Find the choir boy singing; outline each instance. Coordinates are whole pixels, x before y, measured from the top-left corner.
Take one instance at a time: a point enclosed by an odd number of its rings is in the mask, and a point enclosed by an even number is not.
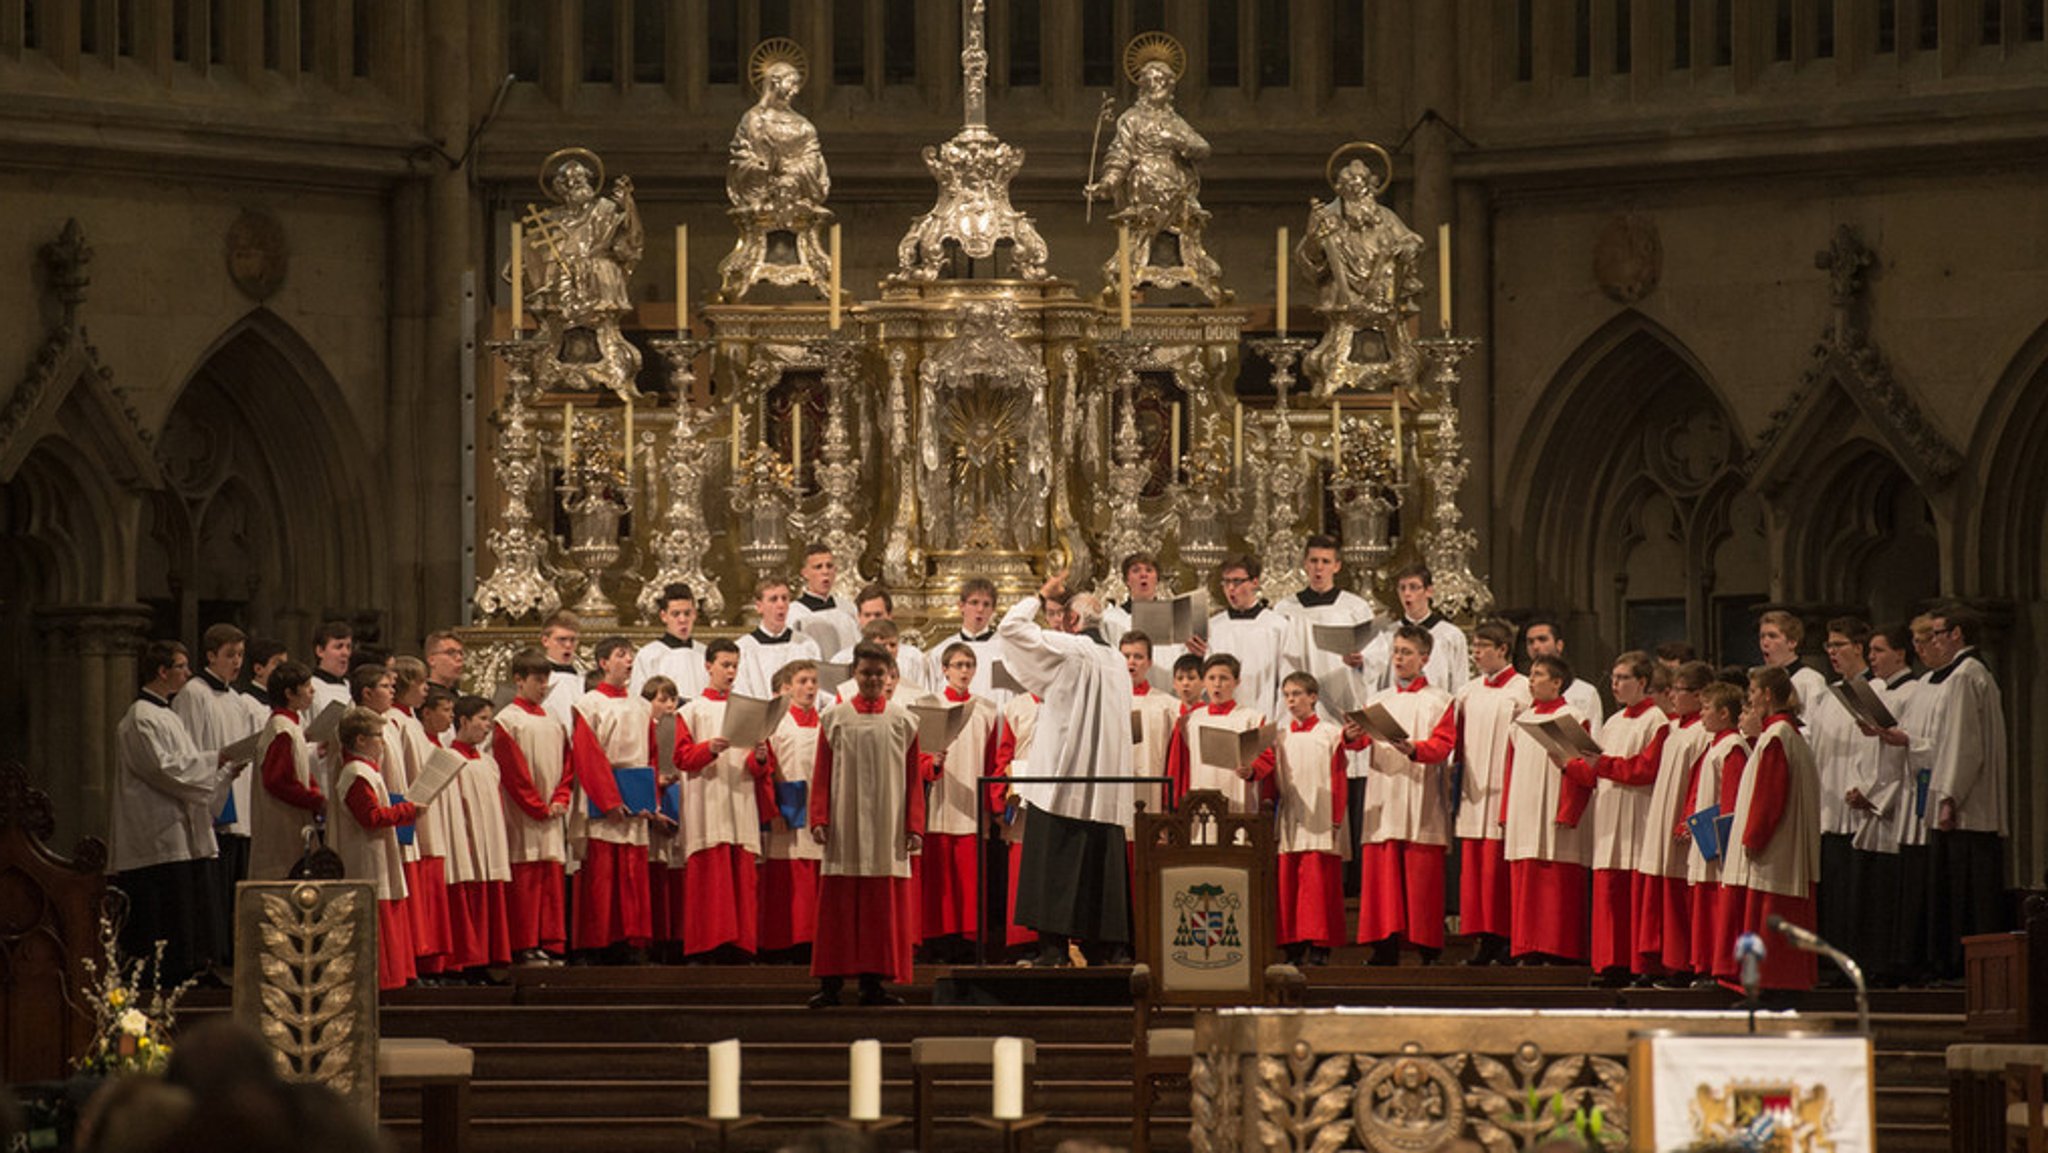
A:
[[[558,963],[567,951],[565,908],[566,822],[576,785],[568,735],[547,713],[543,704],[549,688],[550,662],[542,651],[527,648],[513,657],[510,667],[515,696],[495,717],[491,746],[504,803],[511,885],[507,904],[510,945],[521,962]]]
[[[1430,683],[1425,672],[1435,640],[1433,632],[1413,624],[1397,625],[1389,654],[1394,685],[1372,695],[1367,702],[1385,709],[1408,735],[1397,741],[1373,739],[1362,807],[1359,942],[1373,945],[1371,965],[1396,965],[1403,945],[1416,948],[1425,964],[1432,963],[1443,949],[1445,861],[1451,826],[1447,763],[1457,744],[1457,713],[1450,693]]]
[[[1632,917],[1636,953],[1635,972],[1661,975],[1658,982],[1680,987],[1691,984],[1696,974],[1707,975],[1695,967],[1691,928],[1698,914],[1691,892],[1690,845],[1676,834],[1693,810],[1688,794],[1692,767],[1708,744],[1709,734],[1701,722],[1702,693],[1715,679],[1712,667],[1694,660],[1681,665],[1670,677],[1668,719],[1627,770],[1629,775],[1655,773],[1635,870],[1644,885]]]
[[[1565,645],[1558,622],[1549,615],[1538,615],[1527,622],[1524,628],[1525,640],[1530,658],[1545,656],[1565,659]],[[1586,680],[1574,678],[1564,692],[1564,698],[1586,722],[1588,731],[1597,736],[1601,731],[1605,716],[1604,705],[1597,686]]]
[[[203,667],[170,699],[173,710],[185,725],[194,745],[203,752],[215,752],[258,731],[264,722],[248,707],[248,699],[234,687],[242,667],[246,635],[230,623],[210,625],[202,637]],[[222,928],[231,936],[234,885],[247,878],[249,846],[250,776],[237,772],[228,778],[214,818],[219,864],[215,876],[222,887],[217,912],[225,919]]]
[[[1460,773],[1455,829],[1459,845],[1459,902],[1461,930],[1474,938],[1476,949],[1468,964],[1480,966],[1507,963],[1512,914],[1509,873],[1503,854],[1502,800],[1508,747],[1514,720],[1532,704],[1528,680],[1510,662],[1514,638],[1513,628],[1502,620],[1487,620],[1476,626],[1470,647],[1480,675],[1461,687],[1455,697],[1459,715]]]
[[[1238,658],[1228,653],[1214,653],[1203,659],[1204,702],[1187,711],[1174,733],[1168,751],[1167,772],[1176,802],[1193,790],[1215,790],[1223,793],[1235,813],[1254,813],[1260,809],[1260,790],[1251,777],[1249,764],[1240,765],[1233,754],[1227,762],[1215,760],[1204,750],[1203,732],[1216,729],[1233,735],[1259,728],[1267,723],[1267,716],[1258,709],[1240,704],[1236,699],[1240,683]]]
[[[354,649],[354,641],[352,627],[346,621],[332,620],[319,625],[314,635],[315,664],[313,670],[314,696],[310,714],[303,719],[309,722],[331,704],[348,704],[350,697],[349,687],[346,679]]]
[[[947,683],[941,693],[945,704],[965,706],[969,715],[950,745],[929,755],[927,829],[917,867],[921,905],[921,935],[932,959],[962,964],[971,958],[979,924],[980,906],[976,887],[981,878],[976,864],[978,815],[981,796],[979,778],[989,774],[995,764],[1002,716],[993,703],[970,692],[977,662],[972,647],[955,641],[940,655]]]
[[[1633,911],[1642,899],[1646,883],[1637,871],[1659,763],[1635,756],[1649,746],[1668,719],[1650,692],[1657,672],[1647,652],[1631,651],[1618,656],[1610,674],[1610,687],[1620,710],[1601,726],[1600,739],[1604,754],[1589,762],[1578,758],[1567,762],[1565,769],[1579,787],[1595,789],[1592,811],[1591,959],[1597,985],[1618,988],[1648,973],[1640,967],[1634,946]]]
[[[1504,799],[1504,855],[1509,864],[1515,916],[1511,944],[1512,955],[1532,963],[1578,963],[1587,957],[1590,835],[1581,825],[1592,791],[1570,780],[1542,743],[1519,721],[1511,739]],[[1533,700],[1527,718],[1561,717],[1590,728],[1587,720],[1563,696],[1573,679],[1569,665],[1559,656],[1535,656],[1528,675]]]
[[[567,732],[573,729],[576,700],[586,691],[584,671],[577,664],[577,650],[581,629],[580,619],[571,611],[561,610],[551,615],[541,628],[541,646],[550,661],[549,691],[542,706]]]
[[[1135,718],[1133,731],[1135,742],[1133,769],[1135,776],[1166,776],[1167,757],[1174,729],[1183,707],[1173,694],[1159,691],[1150,683],[1154,645],[1143,631],[1126,631],[1118,644],[1131,679]],[[1136,792],[1136,799],[1144,804],[1145,812],[1162,813],[1165,799],[1160,784],[1142,785]]]
[[[312,670],[289,660],[273,671],[268,682],[274,708],[259,738],[263,751],[258,777],[261,788],[252,789],[252,831],[250,877],[257,880],[283,880],[305,852],[304,828],[322,819],[326,801],[315,771],[313,753],[302,731],[313,702]]]
[[[1330,949],[1346,940],[1340,841],[1349,758],[1347,748],[1364,748],[1364,732],[1354,726],[1342,727],[1320,716],[1317,705],[1318,685],[1313,675],[1296,671],[1285,678],[1282,691],[1288,710],[1288,728],[1255,763],[1255,776],[1268,782],[1276,801],[1278,868],[1277,936],[1291,964],[1327,965]]]
[[[763,858],[758,891],[759,925],[757,945],[762,957],[807,962],[817,920],[818,869],[823,849],[806,831],[805,810],[818,747],[819,725],[817,666],[811,661],[795,661],[782,667],[778,691],[790,698],[790,707],[768,740],[766,752],[755,751],[759,809],[764,818]]]
[[[819,660],[823,657],[815,641],[795,631],[788,623],[791,602],[789,582],[776,577],[764,577],[755,584],[754,608],[759,620],[756,628],[738,639],[739,671],[729,691],[756,698],[770,697],[775,673],[788,662],[800,659]],[[705,666],[708,675],[710,664],[708,659]]]
[[[1928,638],[1922,650],[1929,672],[1926,681],[1937,696],[1927,805],[1933,917],[1930,936],[1931,959],[1939,978],[1955,981],[1963,976],[1962,938],[2004,931],[2004,840],[2007,834],[2007,743],[2000,688],[1975,645],[1981,622],[1976,614],[1952,602],[1943,602],[1928,613]]]
[[[572,836],[580,830],[584,856],[576,877],[572,946],[581,951],[606,951],[611,961],[638,962],[653,935],[647,857],[651,806],[635,812],[621,790],[617,770],[642,770],[651,778],[655,761],[651,712],[645,700],[628,693],[633,649],[623,638],[608,638],[598,662],[599,684],[576,700],[571,756],[579,801],[572,806]]]
[[[452,855],[448,864],[448,902],[450,913],[449,970],[466,970],[471,983],[484,983],[486,968],[507,966],[512,960],[509,899],[512,878],[508,829],[502,797],[502,778],[495,761],[484,756],[483,747],[493,736],[494,713],[487,699],[475,695],[458,696],[453,707],[455,738],[450,746],[465,762],[437,802],[460,810],[450,821],[461,824],[465,851]]]
[[[705,668],[701,646],[694,644],[693,633],[699,607],[688,584],[670,583],[664,586],[657,603],[663,634],[641,647],[635,655],[629,692],[640,696],[648,679],[663,675],[675,683],[680,701],[694,699],[704,686]]]
[[[765,740],[755,748],[735,748],[723,734],[728,700],[742,663],[738,645],[721,639],[706,646],[706,689],[677,716],[675,763],[683,771],[680,833],[684,854],[684,953],[702,960],[735,961],[750,959],[756,948],[759,921],[756,862],[760,854],[760,828],[763,816],[757,801],[757,775],[767,774]]]
[[[1454,695],[1470,676],[1468,648],[1464,631],[1433,608],[1433,576],[1428,566],[1418,563],[1405,566],[1395,573],[1395,590],[1402,612],[1402,622],[1430,632],[1433,644],[1423,674],[1430,684]],[[1381,631],[1362,652],[1357,667],[1362,688],[1366,695],[1393,687],[1395,678],[1391,660],[1395,629]]]
[[[1819,776],[1811,748],[1800,731],[1801,701],[1790,673],[1782,666],[1765,666],[1750,673],[1749,706],[1762,715],[1762,729],[1749,762],[1742,771],[1722,872],[1721,922],[1739,925],[1739,931],[1763,934],[1768,919],[1774,915],[1810,930],[1816,927],[1813,897],[1819,863]],[[1770,933],[1771,944],[1761,967],[1761,984],[1768,989],[1795,990],[1812,988],[1816,974],[1815,956]],[[1737,983],[1739,971],[1732,949],[1715,959],[1715,975],[1730,985]]]
[[[996,591],[994,583],[984,578],[970,578],[962,583],[957,603],[962,625],[957,633],[940,642],[941,649],[953,643],[965,643],[974,649],[977,662],[976,675],[970,690],[977,696],[989,699],[1000,707],[1008,703],[1012,695],[1009,689],[998,690],[993,687],[991,670],[1002,654],[993,621]],[[944,684],[943,670],[936,655],[925,679],[926,684]]]
[[[1925,810],[1919,785],[1919,767],[1931,763],[1927,747],[1916,751],[1905,734],[1928,732],[1925,712],[1935,697],[1912,664],[1913,638],[1910,626],[1900,623],[1874,631],[1867,649],[1870,665],[1878,680],[1880,696],[1897,723],[1891,730],[1870,730],[1881,744],[1875,779],[1852,788],[1848,799],[1860,823],[1854,838],[1853,886],[1858,892],[1890,894],[1890,899],[1864,910],[1863,962],[1874,984],[1896,984],[1927,975],[1928,877]]]
[[[459,805],[432,805],[423,807],[413,828],[412,844],[401,843],[419,973],[424,977],[441,972],[451,944],[446,879],[447,851],[452,838],[448,817]],[[409,782],[401,791],[410,793],[434,747],[417,714],[435,687],[429,682],[427,665],[415,657],[398,657],[389,664],[393,680],[392,704],[381,713],[388,725],[385,732],[387,783]]]
[[[415,951],[397,828],[415,823],[416,806],[394,797],[379,767],[384,752],[383,719],[369,708],[354,707],[342,716],[336,741],[343,758],[336,786],[347,812],[334,823],[334,849],[341,859],[347,876],[372,882],[376,892],[378,982],[380,990],[402,987],[416,978]]]
[[[1260,592],[1261,566],[1256,556],[1244,555],[1224,561],[1219,574],[1225,597],[1225,610],[1211,617],[1207,639],[1197,637],[1190,641],[1189,650],[1202,655],[1228,654],[1236,658],[1241,670],[1235,694],[1248,706],[1268,717],[1283,714],[1279,683],[1297,626],[1265,602]]]
[[[1797,652],[1805,634],[1805,623],[1793,613],[1773,609],[1759,616],[1758,645],[1766,666],[1784,669],[1791,678],[1792,686],[1804,708],[1809,709],[1818,704],[1828,691],[1825,677],[1816,670],[1804,664]]]
[[[1874,777],[1882,745],[1869,733],[1832,687],[1816,698],[1802,698],[1805,732],[1820,774],[1820,857],[1815,896],[1818,930],[1824,938],[1860,957],[1863,953],[1860,925],[1867,897],[1854,889],[1854,835],[1860,821],[1847,796],[1857,783]],[[1845,685],[1849,680],[1872,682],[1865,651],[1872,632],[1868,623],[1851,616],[1829,620],[1824,648],[1834,672]],[[1880,898],[1888,902],[1894,894],[1887,892]]]
[[[1708,988],[1716,983],[1711,975],[1719,957],[1731,954],[1739,925],[1720,919],[1722,867],[1727,855],[1725,847],[1716,846],[1709,857],[1707,847],[1691,836],[1690,816],[1710,808],[1717,815],[1732,814],[1751,748],[1738,726],[1745,705],[1743,691],[1730,684],[1714,683],[1700,691],[1699,727],[1709,735],[1707,745],[1690,766],[1678,823],[1667,832],[1677,840],[1686,862],[1687,890],[1692,912],[1688,934],[1692,955],[1682,969],[1698,975],[1694,984]]]

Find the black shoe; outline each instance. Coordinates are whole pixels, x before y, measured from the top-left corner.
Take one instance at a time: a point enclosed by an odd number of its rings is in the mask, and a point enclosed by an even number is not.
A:
[[[844,981],[836,978],[829,978],[822,981],[818,990],[807,1000],[807,1006],[812,1009],[821,1009],[840,1005]]]
[[[1372,951],[1367,963],[1369,966],[1382,967],[1398,966],[1400,958],[1400,946],[1397,939],[1389,938],[1373,944]]]
[[[1316,967],[1328,966],[1330,960],[1330,951],[1328,947],[1322,946],[1311,946],[1307,951],[1306,961],[1309,966]]]
[[[905,1005],[903,998],[879,986],[862,987],[859,996],[859,1005],[867,1007],[891,1007]]]
[[[1689,987],[1693,989],[1712,989],[1720,987],[1720,982],[1710,975],[1700,975],[1693,978]]]
[[[1134,957],[1130,949],[1127,945],[1119,943],[1113,946],[1102,963],[1111,966],[1127,966],[1134,964]]]
[[[1033,967],[1048,968],[1064,968],[1072,966],[1072,961],[1063,941],[1057,944],[1048,941],[1042,944],[1039,950],[1030,963]]]
[[[1633,981],[1631,974],[1625,969],[1617,968],[1609,968],[1593,976],[1589,983],[1589,987],[1601,989],[1619,989],[1628,987]]]
[[[1436,964],[1442,952],[1441,948],[1417,947],[1421,966],[1432,966]]]
[[[1660,983],[1658,978],[1650,974],[1645,973],[1636,976],[1630,983],[1630,987],[1638,989],[1648,989],[1657,987]]]

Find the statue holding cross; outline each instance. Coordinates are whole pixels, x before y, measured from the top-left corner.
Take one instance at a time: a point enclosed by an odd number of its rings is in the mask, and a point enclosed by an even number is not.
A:
[[[545,208],[529,205],[523,217],[525,301],[541,323],[541,336],[547,346],[537,365],[537,383],[544,392],[587,392],[609,390],[626,400],[638,395],[634,382],[642,362],[639,352],[620,333],[620,319],[633,309],[628,288],[644,248],[644,233],[629,177],[617,177],[608,194],[599,195],[605,179],[601,160],[586,148],[563,148],[543,163],[539,183],[555,203]]]

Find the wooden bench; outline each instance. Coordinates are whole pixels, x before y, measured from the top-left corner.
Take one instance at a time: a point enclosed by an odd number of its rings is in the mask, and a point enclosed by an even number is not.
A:
[[[474,1051],[438,1038],[383,1038],[378,1041],[377,1065],[380,1088],[417,1087],[420,1094],[420,1149],[437,1153],[467,1153],[469,1147],[470,1089],[474,1066]]]

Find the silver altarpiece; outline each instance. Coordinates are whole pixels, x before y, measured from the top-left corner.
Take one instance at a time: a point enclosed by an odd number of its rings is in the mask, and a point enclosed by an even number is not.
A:
[[[1460,363],[1475,343],[1446,333],[1417,340],[1420,241],[1378,198],[1394,175],[1384,150],[1344,144],[1324,177],[1337,199],[1315,207],[1294,260],[1315,288],[1324,333],[1258,332],[1203,244],[1197,168],[1208,147],[1171,105],[1184,57],[1165,35],[1136,39],[1123,62],[1139,101],[1118,118],[1108,162],[1092,169],[1074,211],[1108,198],[1100,249],[1071,262],[1104,269],[1101,285],[1062,280],[1034,221],[1012,205],[1008,186],[1027,158],[987,124],[984,0],[964,2],[964,124],[952,139],[923,151],[938,188],[933,207],[900,239],[898,268],[865,299],[842,293],[829,241],[827,152],[797,105],[806,67],[802,49],[780,40],[755,53],[756,105],[736,129],[727,179],[737,234],[714,299],[690,309],[691,329],[649,334],[650,366],[617,334],[634,323],[616,286],[631,284],[642,232],[629,178],[606,179],[600,157],[567,148],[542,165],[548,206],[528,206],[513,260],[528,326],[493,344],[496,437],[479,480],[489,524],[474,600],[473,673],[486,682],[547,613],[566,606],[589,618],[584,637],[654,628],[654,597],[670,581],[691,585],[707,632],[740,624],[759,575],[794,575],[804,545],[822,541],[837,554],[841,595],[879,578],[913,633],[946,627],[961,579],[989,576],[1006,599],[1029,592],[1054,568],[1120,598],[1119,558],[1138,549],[1159,555],[1170,588],[1209,584],[1226,555],[1259,555],[1270,599],[1300,588],[1299,553],[1309,532],[1337,534],[1350,583],[1377,603],[1395,565],[1427,560],[1446,611],[1470,616],[1491,603],[1456,503],[1466,466],[1454,404]]]

